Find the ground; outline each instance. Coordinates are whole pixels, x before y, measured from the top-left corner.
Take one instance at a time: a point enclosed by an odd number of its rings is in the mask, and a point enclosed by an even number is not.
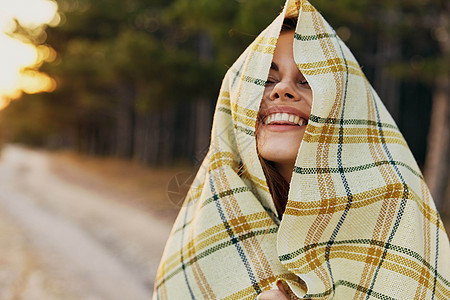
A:
[[[52,153],[8,145],[3,149],[0,162],[0,299],[50,299],[151,299],[156,269],[178,208],[167,196],[168,181],[181,172],[190,172],[184,168],[153,170],[117,160],[102,160],[83,157],[69,153]]]
[[[74,299],[93,300],[130,300],[151,299],[156,270],[167,238],[179,207],[180,197],[184,192],[190,177],[194,172],[191,168],[150,169],[129,162],[112,159],[101,159],[82,156],[70,153],[40,151],[12,145],[3,148],[0,164],[0,300],[70,300]]]

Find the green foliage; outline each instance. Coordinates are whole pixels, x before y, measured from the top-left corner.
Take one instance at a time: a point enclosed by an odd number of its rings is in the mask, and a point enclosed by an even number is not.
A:
[[[389,68],[393,74],[402,79],[426,82],[431,85],[437,77],[447,74],[450,70],[449,57],[439,47],[439,43],[433,33],[439,26],[441,12],[448,17],[450,7],[441,0],[401,0],[397,1],[353,0],[328,1],[322,0],[316,0],[312,2],[320,12],[324,14],[334,28],[339,28],[345,26],[351,31],[351,37],[347,42],[360,61],[365,66],[371,66],[375,63],[380,63],[377,59],[367,54],[380,52],[375,43],[382,36],[395,39],[401,44],[402,54],[394,61],[389,61]],[[449,36],[450,28],[446,28],[447,37]]]
[[[235,30],[250,34],[251,35],[257,35],[263,29],[268,26],[275,16],[281,12],[284,3],[280,1],[266,0],[249,0],[247,1],[242,1],[240,6],[238,12],[235,23],[236,28]]]
[[[6,125],[5,132],[7,139],[12,142],[18,142],[36,146],[43,146],[47,138],[53,133],[54,133],[59,124],[56,124],[55,119],[51,118],[47,107],[48,103],[41,97],[34,95],[33,97],[33,101],[26,101],[31,97],[26,95],[23,99],[13,101],[8,108],[2,114],[2,123]]]
[[[227,70],[223,66],[230,66],[240,54],[266,26],[268,26],[273,19],[282,9],[283,1],[263,0],[243,0],[239,1],[233,0],[175,0],[173,4],[164,11],[162,20],[166,23],[177,28],[181,28],[188,33],[188,44],[190,38],[194,38],[199,35],[206,35],[211,39],[213,48],[214,58],[214,63],[218,66],[220,66],[223,73]],[[182,42],[181,46],[186,47]]]
[[[8,124],[16,138],[36,144],[38,140],[65,128],[76,130],[90,124],[119,128],[118,113],[125,101],[131,105],[131,114],[149,114],[163,108],[204,99],[215,102],[221,80],[227,69],[260,32],[268,25],[281,10],[285,0],[127,0],[58,0],[62,21],[61,26],[47,29],[47,43],[57,51],[58,57],[52,64],[43,64],[42,69],[57,80],[58,88],[54,93],[26,96],[24,100],[15,102],[7,111]],[[449,54],[442,51],[439,41],[443,34],[448,36],[449,28],[439,25],[439,16],[444,13],[448,17],[448,3],[442,0],[401,0],[397,1],[379,0],[311,0],[312,4],[321,12],[353,51],[370,79],[382,63],[386,64],[389,71],[403,82],[424,82],[430,85],[439,77],[449,73],[450,63]],[[386,63],[380,52],[385,38],[396,39],[401,46],[401,54]],[[29,35],[25,29],[18,27],[18,34]]]

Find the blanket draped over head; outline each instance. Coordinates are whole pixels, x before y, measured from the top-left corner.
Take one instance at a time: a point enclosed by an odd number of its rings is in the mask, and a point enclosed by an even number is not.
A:
[[[256,39],[229,69],[223,81],[215,112],[209,151],[199,170],[171,232],[158,270],[153,299],[254,299],[262,292],[271,288],[277,280],[281,281],[292,298],[332,299],[450,299],[449,279],[450,261],[448,238],[422,175],[403,137],[381,101],[365,77],[353,55],[315,8],[306,0],[288,0],[281,14]],[[255,135],[256,119],[277,40],[284,17],[299,16],[294,38],[294,60],[314,91],[312,112],[299,150],[292,177],[286,210],[280,223],[257,153]]]

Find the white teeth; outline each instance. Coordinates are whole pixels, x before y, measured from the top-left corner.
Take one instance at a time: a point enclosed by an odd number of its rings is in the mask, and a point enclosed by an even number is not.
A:
[[[287,113],[273,113],[265,118],[264,122],[265,124],[269,124],[273,122],[278,122],[282,121],[283,122],[287,122],[295,124],[297,124],[300,126],[304,126],[307,122],[306,120],[296,115]]]
[[[271,117],[271,121],[280,120],[281,120],[281,114],[273,114]]]

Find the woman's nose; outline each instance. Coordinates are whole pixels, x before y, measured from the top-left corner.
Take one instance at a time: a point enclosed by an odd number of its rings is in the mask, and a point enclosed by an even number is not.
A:
[[[271,95],[270,95],[272,100],[278,100],[276,99],[283,100],[287,100],[296,101],[300,100],[300,96],[298,92],[295,88],[292,83],[286,82],[278,82],[273,89]]]

